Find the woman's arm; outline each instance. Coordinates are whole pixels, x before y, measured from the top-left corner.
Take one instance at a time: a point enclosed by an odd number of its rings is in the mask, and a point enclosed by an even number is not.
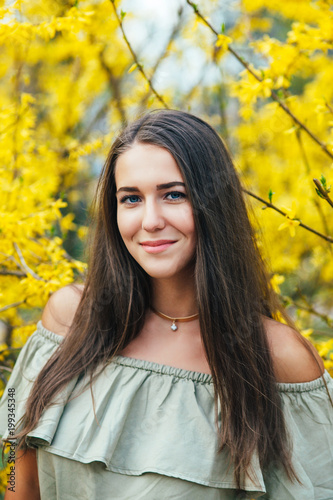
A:
[[[76,285],[75,287],[71,286],[66,286],[53,293],[49,299],[44,309],[42,316],[42,325],[47,329],[59,335],[65,336],[70,326],[74,316],[83,291],[83,285]],[[40,495],[36,453],[36,449],[28,448],[24,454],[22,449],[18,453],[15,462],[15,469],[12,474],[15,479],[15,484],[13,487],[10,480],[8,482],[4,500],[40,500]]]
[[[28,448],[24,456],[22,450],[18,451],[15,463],[15,480],[8,482],[4,500],[40,500],[40,495],[37,464],[36,451],[37,450]]]

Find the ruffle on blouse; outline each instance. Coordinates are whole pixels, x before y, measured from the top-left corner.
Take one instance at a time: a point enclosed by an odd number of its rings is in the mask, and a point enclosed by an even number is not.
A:
[[[98,376],[93,384],[96,421],[89,384],[89,377],[75,377],[56,398],[57,404],[51,406],[45,410],[36,428],[27,435],[26,441],[29,446],[36,447],[41,446],[48,452],[84,463],[98,461],[104,463],[107,470],[123,474],[136,476],[151,472],[185,480],[212,487],[236,489],[232,465],[228,471],[229,459],[227,449],[217,456],[217,432],[215,426],[214,399],[214,389],[211,375],[163,365],[147,361],[117,355]],[[266,477],[260,469],[257,456],[252,456],[252,477],[244,476],[241,487],[255,497],[275,492],[274,500],[298,499],[306,500],[333,498],[333,495],[314,496],[314,484],[319,484],[322,492],[333,491],[332,477],[333,469],[328,470],[333,464],[333,416],[323,380],[319,379],[310,382],[298,384],[278,384],[289,429],[294,440],[293,463],[304,486],[289,482],[282,471],[277,468]],[[14,387],[16,392],[16,422],[24,412],[24,405],[36,376],[64,338],[46,329],[39,320],[36,330],[21,351],[0,404],[0,433],[5,440],[8,436],[5,426],[8,388]],[[333,399],[333,380],[326,371],[324,377]],[[85,387],[84,393],[67,401]]]

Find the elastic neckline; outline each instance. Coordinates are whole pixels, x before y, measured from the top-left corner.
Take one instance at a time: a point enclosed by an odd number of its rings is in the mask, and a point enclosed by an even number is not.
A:
[[[164,375],[174,376],[180,378],[189,379],[203,383],[213,384],[213,379],[211,374],[203,373],[170,366],[161,364],[151,361],[117,355],[112,360],[115,364],[150,371]],[[285,383],[277,382],[277,387],[280,392],[295,392],[293,393],[307,392],[325,387],[325,386],[322,376],[312,381],[299,383]],[[37,324],[37,331],[45,337],[59,345],[64,339],[64,337],[45,328],[40,320]],[[326,369],[323,375],[327,384],[333,380]]]
[[[318,378],[308,382],[294,383],[277,383],[278,390],[281,392],[308,392],[326,387],[325,386],[322,376]],[[332,379],[330,375],[327,370],[324,370],[323,376],[327,384],[332,382]]]
[[[119,365],[131,367],[138,369],[145,370],[163,375],[167,375],[172,376],[179,378],[188,379],[202,383],[206,383],[211,384],[213,383],[212,375],[210,374],[194,371],[189,370],[182,368],[169,366],[169,365],[160,364],[152,361],[118,355],[113,358],[112,361]]]
[[[41,320],[40,319],[37,323],[37,331],[45,337],[54,342],[58,344],[60,344],[64,339],[63,335],[57,334],[49,330],[44,327]]]

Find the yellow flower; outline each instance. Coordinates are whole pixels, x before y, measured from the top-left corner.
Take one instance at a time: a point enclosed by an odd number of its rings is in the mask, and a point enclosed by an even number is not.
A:
[[[280,293],[280,290],[279,285],[285,281],[285,277],[283,275],[275,274],[274,274],[271,279],[270,281],[273,288],[275,292]]]
[[[136,64],[135,62],[134,64],[132,64],[128,71],[129,74],[133,72],[138,66],[137,62]]]
[[[306,337],[308,337],[313,333],[313,329],[312,328],[308,328],[310,329],[301,330],[302,335]]]
[[[66,233],[69,230],[73,231],[76,229],[76,225],[73,221],[74,217],[75,219],[75,214],[71,213],[68,213],[68,214],[60,219],[60,225],[62,232]]]
[[[278,228],[279,231],[285,228],[289,228],[290,235],[293,237],[295,236],[295,227],[299,225],[300,221],[299,220],[295,220],[296,208],[296,203],[294,200],[292,203],[292,208],[284,207],[285,206],[281,207],[284,208],[287,213],[285,217],[285,222],[281,224]]]
[[[217,38],[217,40],[215,44],[216,47],[220,48],[223,53],[227,51],[228,49],[229,44],[232,42],[232,38],[228,36],[223,34],[219,34]]]
[[[293,237],[295,236],[295,227],[299,225],[300,223],[300,221],[290,219],[287,217],[286,216],[286,221],[279,226],[278,229],[279,231],[285,228],[289,228],[290,235]]]
[[[88,227],[84,226],[80,226],[78,230],[77,229],[77,234],[80,239],[84,240],[86,238],[88,231]]]

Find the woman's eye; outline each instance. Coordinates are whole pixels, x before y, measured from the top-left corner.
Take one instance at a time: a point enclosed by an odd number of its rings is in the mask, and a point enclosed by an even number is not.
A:
[[[174,191],[176,192],[171,192],[166,195],[168,196],[172,195],[172,198],[170,199],[175,199],[175,200],[186,197],[186,195],[185,194],[181,192],[178,192]],[[176,197],[173,196],[175,195]]]
[[[138,198],[138,196],[136,195],[127,195],[120,199],[120,203],[125,203],[125,201],[130,200],[134,198]],[[134,203],[138,200],[130,201]]]

